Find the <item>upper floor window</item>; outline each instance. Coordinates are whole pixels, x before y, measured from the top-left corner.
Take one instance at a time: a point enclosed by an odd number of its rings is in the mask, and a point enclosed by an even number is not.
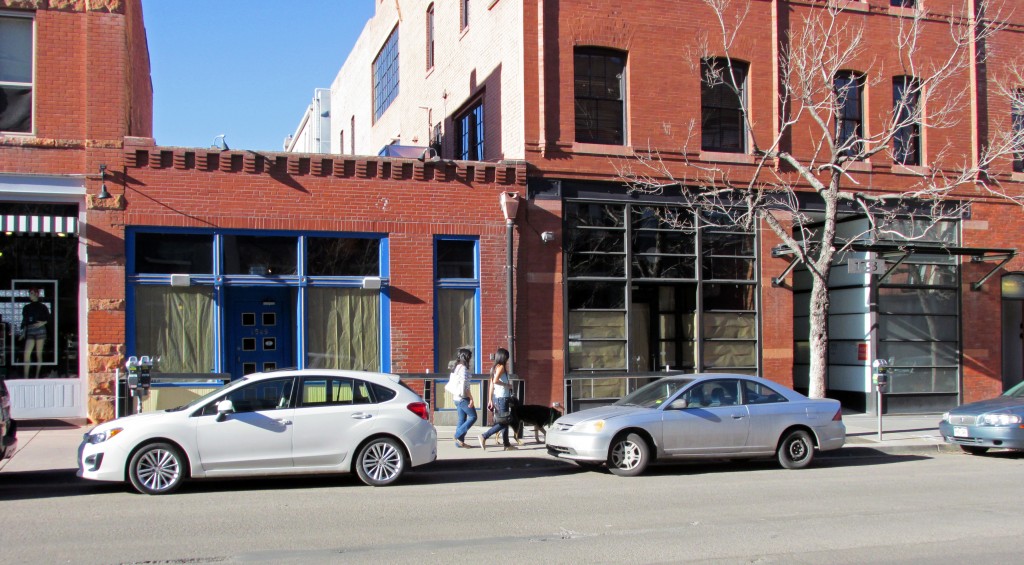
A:
[[[1016,172],[1024,172],[1024,88],[1015,90],[1013,99],[1011,102],[1011,110],[1012,130],[1014,143],[1013,170]]]
[[[435,63],[435,37],[434,14],[435,16],[434,4],[430,4],[427,9],[426,16],[426,67],[428,70],[433,68]]]
[[[894,125],[896,129],[893,139],[893,156],[896,163],[907,165],[916,166],[921,164],[921,129],[919,99],[920,95],[920,84],[916,78],[909,76],[898,76],[893,78],[893,101]]]
[[[909,8],[914,8],[917,4],[917,0],[890,0],[890,6],[896,7]]]
[[[0,132],[31,133],[33,129],[32,116],[33,100],[33,19],[26,17],[16,17],[0,16]]]
[[[372,63],[373,81],[374,121],[379,119],[398,95],[399,91],[399,30],[397,25]]]
[[[460,0],[460,30],[464,30],[469,26],[470,18],[470,0]]]
[[[576,49],[574,54],[575,140],[581,143],[593,143],[613,145],[625,145],[625,73],[626,57],[625,53],[604,49],[583,47]]]
[[[707,58],[702,61],[701,68],[702,84],[701,88],[702,150],[707,151],[745,153],[747,144],[746,109],[746,83],[748,72],[748,64],[739,61],[722,58]]]
[[[482,160],[484,156],[484,107],[482,98],[475,102],[455,119],[456,133],[456,158],[462,160]]]
[[[864,82],[863,75],[850,71],[841,71],[834,77],[835,113],[836,129],[835,140],[836,148],[841,154],[849,156],[860,154],[862,147],[862,140],[864,136],[863,125],[863,88]]]

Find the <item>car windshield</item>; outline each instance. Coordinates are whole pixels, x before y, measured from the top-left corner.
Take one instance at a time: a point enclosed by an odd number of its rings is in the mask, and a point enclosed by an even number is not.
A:
[[[200,404],[208,399],[217,395],[224,391],[225,388],[247,380],[246,376],[240,379],[230,380],[223,385],[193,400],[186,404],[173,408],[168,409],[167,412],[174,412],[184,410]]]
[[[1024,398],[1024,381],[1016,385],[1003,393],[1002,396],[1006,397],[1015,398]]]
[[[660,406],[669,398],[676,394],[678,391],[691,383],[694,379],[682,378],[665,378],[646,385],[638,389],[615,403],[616,406],[637,406],[649,408],[656,408]]]

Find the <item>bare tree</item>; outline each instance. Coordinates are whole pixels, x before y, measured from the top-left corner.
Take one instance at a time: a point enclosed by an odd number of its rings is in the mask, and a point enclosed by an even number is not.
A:
[[[744,92],[745,66],[732,56],[743,26],[751,6],[747,0],[703,0],[718,28],[699,40],[695,55],[705,87],[729,92],[737,100],[753,163],[744,167],[688,160],[692,143],[707,134],[710,124],[689,123],[682,150],[683,164],[669,163],[655,147],[617,165],[619,177],[638,193],[675,194],[685,206],[718,213],[709,215],[750,229],[766,225],[810,273],[810,397],[824,397],[828,347],[829,277],[838,255],[866,237],[888,237],[907,242],[922,238],[939,222],[959,218],[972,199],[984,194],[1024,204],[1020,183],[1004,183],[995,172],[1024,147],[1020,124],[992,124],[994,133],[974,156],[952,146],[930,146],[926,164],[917,161],[924,126],[929,132],[964,126],[972,65],[984,63],[985,42],[1004,29],[1002,16],[992,13],[991,0],[966,0],[957,14],[927,14],[920,8],[898,17],[886,61],[898,60],[899,68],[885,67],[877,45],[868,45],[864,27],[868,19],[846,9],[848,0],[825,0],[794,21],[780,43],[778,59],[778,123],[769,128],[754,128]],[[895,95],[894,107],[883,124],[873,123],[871,129],[848,119],[847,110],[866,85],[876,85],[892,76]],[[860,184],[858,174],[871,158],[890,161],[909,181],[893,192]],[[1020,67],[1008,70],[995,94],[1010,98],[1013,109],[1023,108]],[[869,228],[857,237],[839,237],[837,223],[852,210],[866,218]],[[804,194],[816,194],[823,209],[812,215],[799,203]],[[936,49],[934,35],[937,19],[949,24],[944,48]],[[927,31],[931,46],[922,48]]]

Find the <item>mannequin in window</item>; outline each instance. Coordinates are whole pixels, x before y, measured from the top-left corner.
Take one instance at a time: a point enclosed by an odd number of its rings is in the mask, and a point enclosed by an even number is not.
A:
[[[40,290],[32,287],[29,291],[29,302],[23,307],[22,316],[22,326],[24,333],[24,350],[25,378],[32,378],[31,371],[31,358],[35,351],[35,378],[39,378],[42,366],[44,349],[49,330],[50,312],[46,305],[39,301]]]

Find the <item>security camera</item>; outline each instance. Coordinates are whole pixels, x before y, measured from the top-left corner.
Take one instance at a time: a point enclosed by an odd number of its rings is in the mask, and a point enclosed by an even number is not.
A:
[[[543,243],[548,243],[552,242],[555,238],[554,233],[550,231],[546,231],[541,233],[541,238]]]

